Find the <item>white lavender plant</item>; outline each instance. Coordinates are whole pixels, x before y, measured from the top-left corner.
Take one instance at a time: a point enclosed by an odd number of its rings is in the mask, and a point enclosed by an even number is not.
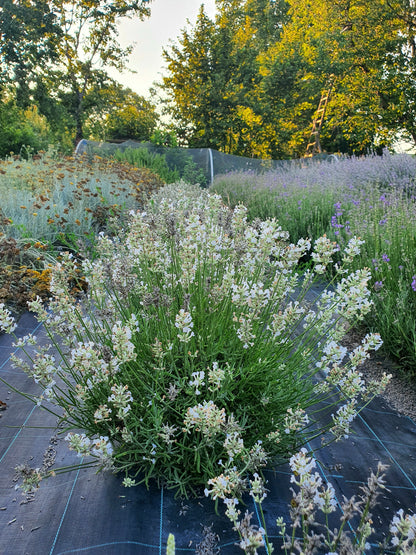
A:
[[[36,356],[31,361],[15,359],[45,389],[35,401],[42,403],[44,398],[58,405],[70,447],[82,455],[89,454],[98,465],[124,472],[126,486],[154,479],[187,494],[209,483],[213,497],[223,498],[222,489],[238,498],[247,472],[256,473],[265,465],[288,458],[307,441],[325,433],[327,442],[348,435],[352,419],[376,391],[376,384],[367,389],[357,367],[370,350],[378,348],[381,340],[375,333],[367,337],[358,351],[348,356],[338,344],[346,329],[370,311],[368,281],[371,275],[367,269],[348,272],[348,262],[359,250],[359,241],[354,237],[345,250],[345,264],[337,267],[338,283],[311,301],[309,291],[331,261],[337,246],[324,237],[313,242],[303,238],[294,245],[275,219],[248,223],[244,205],[231,210],[223,204],[220,197],[182,184],[168,187],[153,197],[145,212],[132,213],[126,230],[114,239],[99,237],[97,258],[82,263],[82,274],[89,287],[85,298],[73,298],[70,288],[79,275],[77,261],[65,254],[52,272],[51,289],[54,295],[47,312],[38,299],[29,305],[39,316],[60,356],[40,366]],[[311,250],[316,270],[300,274],[298,261]],[[0,307],[1,321],[6,332],[13,332],[13,323],[5,307]],[[330,400],[325,410],[316,408],[324,400]]]

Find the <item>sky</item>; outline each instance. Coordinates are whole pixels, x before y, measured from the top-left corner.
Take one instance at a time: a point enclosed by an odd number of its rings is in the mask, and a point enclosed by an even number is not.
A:
[[[134,69],[137,73],[125,72],[121,74],[115,71],[109,71],[110,75],[123,85],[144,96],[149,98],[149,89],[154,81],[160,80],[164,61],[162,57],[162,48],[168,46],[170,39],[176,40],[181,33],[181,29],[187,27],[187,19],[194,25],[202,2],[208,16],[212,18],[215,13],[215,0],[153,0],[150,5],[151,9],[151,17],[143,21],[136,19],[128,20],[121,23],[119,40],[121,45],[126,46],[135,42],[134,49],[130,57],[129,69]]]

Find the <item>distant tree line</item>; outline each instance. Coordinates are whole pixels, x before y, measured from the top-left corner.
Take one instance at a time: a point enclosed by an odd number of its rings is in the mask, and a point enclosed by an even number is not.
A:
[[[303,157],[322,93],[333,84],[320,139],[324,151],[360,154],[389,147],[400,137],[416,144],[416,9],[414,0],[224,0],[216,0],[217,12],[214,19],[208,18],[202,5],[195,24],[184,29],[178,38],[164,49],[166,70],[159,87],[159,98],[149,100],[122,86],[108,75],[109,68],[126,69],[131,48],[121,48],[118,39],[118,22],[124,18],[144,18],[150,15],[149,0],[0,0],[0,156],[27,146],[36,150],[52,142],[69,151],[82,138],[109,140],[161,138],[157,132],[162,127],[155,104],[170,118],[169,131],[173,131],[180,143],[192,147],[211,147],[227,153],[256,157],[281,159]]]
[[[201,8],[196,24],[183,30],[177,41],[164,49],[167,71],[161,86],[165,96],[165,110],[174,120],[179,138],[193,147],[211,147],[230,153],[248,156],[290,158],[302,156],[305,152],[312,126],[312,122],[322,94],[332,81],[333,87],[321,136],[322,147],[328,152],[363,153],[390,147],[399,136],[416,144],[416,11],[415,0],[265,0],[217,0],[217,14],[212,21]]]
[[[119,46],[117,24],[121,19],[135,17],[142,19],[150,14],[148,0],[34,0],[0,0],[0,157],[13,151],[17,154],[23,146],[37,150],[51,143],[58,144],[64,150],[71,150],[80,138],[91,137],[100,140],[133,138],[148,140],[158,124],[158,115],[152,103],[109,77],[107,68],[125,69],[131,49]]]

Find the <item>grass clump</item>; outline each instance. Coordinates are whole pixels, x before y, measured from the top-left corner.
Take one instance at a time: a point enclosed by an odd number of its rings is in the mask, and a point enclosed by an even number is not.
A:
[[[88,285],[82,304],[70,291],[71,285],[78,279],[78,267],[69,253],[53,268],[50,287],[54,295],[47,312],[39,299],[29,304],[44,324],[59,357],[46,346],[27,358],[14,357],[14,361],[43,387],[35,403],[53,402],[71,448],[103,468],[112,468],[125,474],[125,486],[154,480],[187,496],[208,484],[211,492],[226,490],[237,498],[241,494],[246,474],[287,458],[306,442],[325,433],[325,443],[348,436],[350,423],[358,412],[389,379],[365,385],[358,368],[370,351],[380,346],[379,335],[368,335],[351,354],[338,344],[348,326],[364,317],[370,309],[367,270],[349,271],[349,266],[360,249],[360,241],[353,237],[343,252],[343,263],[335,267],[340,282],[314,299],[309,290],[332,263],[336,245],[323,236],[314,243],[301,239],[293,245],[275,219],[248,223],[244,206],[228,209],[218,196],[185,185],[165,188],[153,196],[145,211],[134,213],[126,229],[113,237],[99,236],[96,259],[82,261],[82,274]],[[299,275],[298,260],[310,251],[314,269]],[[0,321],[5,331],[12,332],[15,326],[3,306]],[[28,337],[17,344],[22,348],[34,338]]]
[[[181,180],[191,184],[199,184],[204,187],[207,183],[207,178],[203,170],[193,161],[192,157],[186,151],[186,149],[175,147],[172,148],[156,147],[150,143],[145,146],[141,146],[137,148],[129,147],[122,150],[118,149],[113,156],[114,160],[125,161],[134,166],[140,168],[147,168],[159,176],[167,184],[175,183]]]

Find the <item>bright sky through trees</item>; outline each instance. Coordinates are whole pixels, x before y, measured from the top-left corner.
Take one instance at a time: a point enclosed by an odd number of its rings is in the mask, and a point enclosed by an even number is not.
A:
[[[120,43],[124,46],[132,43],[136,43],[134,51],[130,57],[129,67],[138,73],[125,72],[121,74],[114,71],[109,71],[110,75],[122,84],[147,97],[149,88],[155,80],[160,80],[160,73],[163,65],[162,48],[168,45],[170,39],[176,40],[182,30],[187,24],[187,19],[194,24],[201,5],[204,4],[207,15],[212,18],[215,13],[215,0],[153,0],[151,4],[151,17],[144,21],[136,19],[123,22],[120,27]]]

